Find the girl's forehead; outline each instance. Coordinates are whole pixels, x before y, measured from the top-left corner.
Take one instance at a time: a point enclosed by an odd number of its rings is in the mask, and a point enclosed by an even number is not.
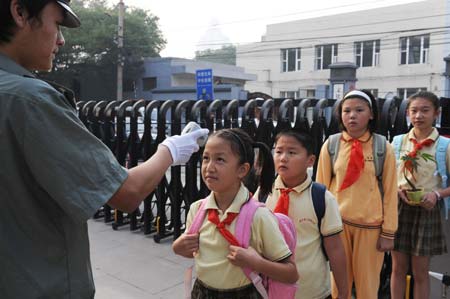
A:
[[[205,148],[205,150],[213,151],[230,152],[231,152],[231,144],[229,140],[222,138],[218,136],[212,136],[208,138]]]
[[[409,106],[410,108],[414,106],[415,107],[434,107],[434,106],[431,100],[424,98],[415,98],[410,101],[410,105]]]
[[[366,100],[359,98],[355,97],[353,98],[349,98],[345,99],[342,106],[358,106],[364,104],[369,107],[370,107],[370,105],[367,100]]]

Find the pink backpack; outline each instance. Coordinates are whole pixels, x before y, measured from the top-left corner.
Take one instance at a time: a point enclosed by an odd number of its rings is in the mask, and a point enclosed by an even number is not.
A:
[[[249,268],[243,268],[244,273],[253,284],[264,299],[294,299],[297,288],[297,284],[288,284],[279,282],[267,277],[260,275]],[[242,207],[236,221],[235,234],[236,238],[243,248],[248,248],[251,235],[251,226],[256,209],[266,205],[250,198]],[[295,254],[297,236],[295,227],[291,219],[286,215],[278,213],[274,213],[277,219],[279,227],[288,246],[293,255]],[[188,231],[189,234],[194,234],[198,232],[205,218],[206,214],[205,206],[207,199],[203,199],[198,211],[194,217],[193,221]],[[185,280],[186,298],[190,298],[190,284],[192,280],[192,267],[186,271]]]

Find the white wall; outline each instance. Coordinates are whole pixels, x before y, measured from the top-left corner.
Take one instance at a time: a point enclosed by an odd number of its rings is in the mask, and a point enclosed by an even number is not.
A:
[[[238,47],[237,52],[237,65],[245,68],[247,72],[257,74],[259,80],[246,83],[245,88],[251,92],[258,91],[278,97],[281,91],[293,91],[313,86],[329,84],[329,70],[314,70],[314,51],[316,45],[338,43],[338,61],[347,61],[354,62],[353,43],[357,41],[380,39],[380,64],[375,67],[357,68],[357,80],[356,87],[360,88],[379,89],[379,96],[383,96],[388,92],[396,92],[398,88],[426,87],[427,89],[440,95],[444,95],[444,79],[442,75],[445,68],[443,57],[449,55],[450,33],[450,28],[441,28],[449,25],[449,0],[429,0],[420,2],[349,13],[277,24],[268,25],[266,35],[264,35],[261,42]],[[399,37],[418,35],[430,33],[430,41],[429,60],[427,64],[400,65]],[[296,72],[281,72],[281,49],[302,47],[301,71]]]

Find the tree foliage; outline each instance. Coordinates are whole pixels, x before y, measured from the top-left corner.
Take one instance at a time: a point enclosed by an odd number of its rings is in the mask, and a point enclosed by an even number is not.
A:
[[[208,49],[201,51],[196,51],[195,54],[195,59],[201,61],[206,61],[210,62],[227,64],[232,65],[236,65],[236,47],[232,45],[226,45],[219,49]]]
[[[46,78],[75,89],[77,94],[77,88],[73,86],[76,81],[84,76],[99,78],[110,81],[110,85],[113,90],[116,85],[117,67],[119,54],[117,42],[118,22],[118,8],[108,6],[106,0],[73,0],[70,5],[81,19],[81,26],[77,28],[62,28],[65,41],[65,45],[61,47],[55,62],[53,72],[44,75]],[[144,57],[159,57],[159,53],[164,47],[166,42],[158,25],[158,17],[143,9],[130,7],[126,7],[124,18],[124,29],[122,54],[124,65],[124,80],[135,78],[142,72],[142,62]]]

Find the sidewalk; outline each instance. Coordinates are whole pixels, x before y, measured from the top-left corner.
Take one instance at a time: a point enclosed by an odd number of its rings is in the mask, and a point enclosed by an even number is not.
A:
[[[92,265],[96,289],[96,299],[173,299],[184,298],[184,287],[183,283],[184,271],[192,262],[184,258],[174,255],[171,249],[172,237],[162,240],[160,244],[154,243],[152,235],[146,236],[139,230],[131,233],[128,226],[123,226],[117,231],[112,230],[111,224],[105,224],[102,219],[88,221],[89,229]],[[431,271],[450,273],[450,253],[431,259]],[[441,298],[441,286],[435,279],[431,279],[431,298]],[[450,220],[445,222],[448,249],[450,244]],[[450,289],[446,297],[450,299]]]
[[[184,284],[183,280],[185,268],[193,262],[175,255],[171,249],[172,237],[162,240],[160,244],[155,243],[152,236],[145,236],[142,231],[131,232],[128,226],[123,226],[117,231],[112,230],[111,224],[105,224],[102,219],[88,221],[91,252],[91,259],[96,290],[96,299],[160,299],[184,298]]]

